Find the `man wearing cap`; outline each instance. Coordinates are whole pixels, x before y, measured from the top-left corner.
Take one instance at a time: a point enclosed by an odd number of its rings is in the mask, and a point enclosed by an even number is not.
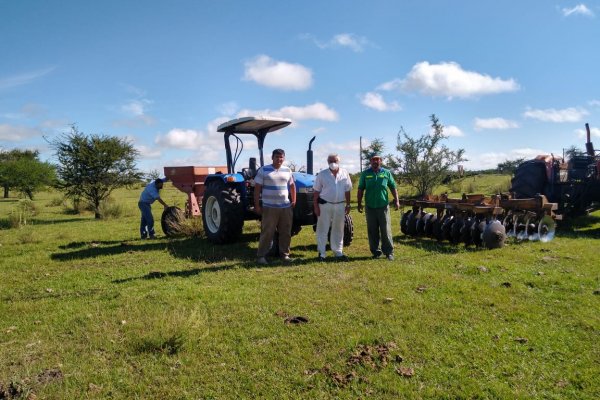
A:
[[[331,228],[330,239],[330,246],[337,261],[346,261],[347,257],[343,253],[343,244],[345,215],[350,212],[350,195],[352,187],[352,183],[349,175],[347,171],[339,167],[340,156],[336,154],[330,154],[327,159],[329,168],[320,171],[316,177],[314,185],[313,204],[315,214],[318,218],[316,230],[317,240],[318,257],[319,261],[326,261],[326,246],[329,232]]]
[[[151,204],[157,200],[166,208],[169,206],[160,198],[160,191],[163,187],[163,183],[167,180],[166,178],[162,179],[158,178],[148,184],[142,192],[139,199],[138,206],[141,212],[140,234],[142,239],[148,238],[155,239],[154,220],[151,209]]]
[[[374,258],[380,258],[383,253],[389,261],[394,260],[393,251],[393,245],[391,227],[391,218],[389,208],[388,188],[393,194],[395,210],[399,210],[399,201],[395,182],[391,172],[381,166],[382,160],[380,154],[374,154],[371,158],[370,163],[371,167],[362,172],[359,180],[357,196],[358,207],[358,211],[362,212],[363,208],[362,203],[363,195],[365,195],[366,216],[367,228],[370,250]]]
[[[257,253],[257,264],[268,264],[266,256],[270,248],[276,232],[278,233],[278,243],[281,260],[285,262],[293,261],[290,257],[291,231],[293,219],[293,208],[296,202],[296,195],[295,184],[291,169],[283,165],[285,158],[285,151],[281,149],[275,149],[272,153],[272,164],[263,166],[258,170],[255,178],[254,201],[254,208],[256,213],[262,216],[261,221],[261,230]],[[262,199],[262,206],[259,200],[260,195]]]

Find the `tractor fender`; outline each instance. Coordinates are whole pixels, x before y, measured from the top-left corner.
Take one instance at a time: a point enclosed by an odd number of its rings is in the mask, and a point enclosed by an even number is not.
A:
[[[219,181],[228,184],[240,184],[245,182],[244,177],[239,172],[234,174],[212,174],[207,176],[204,183],[205,187],[206,187],[211,183],[215,181]]]

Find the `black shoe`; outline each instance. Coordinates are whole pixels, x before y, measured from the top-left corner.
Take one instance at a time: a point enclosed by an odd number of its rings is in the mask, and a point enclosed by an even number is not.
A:
[[[377,253],[373,254],[372,258],[374,259],[378,259],[381,258],[382,254],[383,253]]]
[[[326,262],[326,257],[324,257],[320,255],[317,257],[317,261],[320,262]]]
[[[336,256],[335,259],[336,261],[345,262],[349,261],[349,258],[345,255],[339,255],[341,256]]]

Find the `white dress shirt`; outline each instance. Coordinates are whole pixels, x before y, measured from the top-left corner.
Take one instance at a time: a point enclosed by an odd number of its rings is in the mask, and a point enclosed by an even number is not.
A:
[[[315,179],[314,190],[320,193],[319,197],[330,203],[338,203],[345,202],[345,192],[351,191],[352,187],[352,183],[349,174],[345,169],[339,168],[335,177],[329,168],[328,168],[319,172]]]

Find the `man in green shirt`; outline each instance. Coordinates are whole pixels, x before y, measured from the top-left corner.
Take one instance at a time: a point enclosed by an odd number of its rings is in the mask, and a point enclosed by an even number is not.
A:
[[[365,195],[366,214],[366,218],[370,250],[374,258],[379,258],[383,253],[389,261],[394,260],[393,251],[393,245],[391,227],[391,218],[389,209],[388,188],[393,196],[395,209],[399,210],[399,201],[395,182],[391,172],[381,166],[382,162],[380,155],[376,154],[370,160],[371,168],[362,172],[359,182],[357,195],[358,211],[362,213],[363,208],[362,204],[363,194]]]

